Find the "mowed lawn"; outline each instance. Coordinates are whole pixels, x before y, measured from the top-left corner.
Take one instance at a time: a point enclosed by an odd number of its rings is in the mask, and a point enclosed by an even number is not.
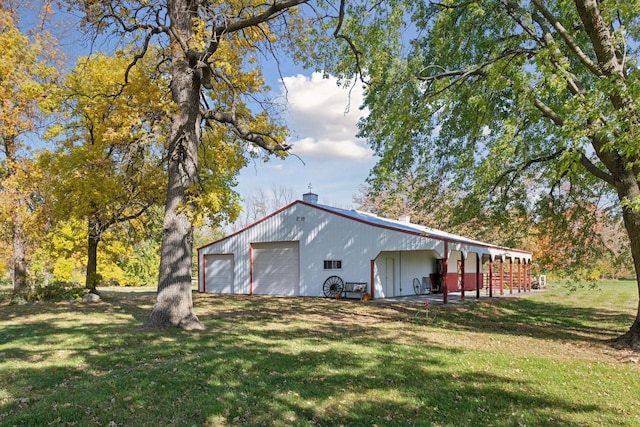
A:
[[[0,426],[220,426],[225,425],[308,426],[640,426],[640,354],[614,349],[603,342],[624,332],[633,320],[638,299],[635,282],[614,282],[572,291],[561,285],[550,285],[546,291],[519,298],[498,298],[432,307],[427,319],[422,305],[321,299],[194,295],[194,305],[207,330],[190,334],[179,330],[139,331],[155,300],[151,289],[110,288],[103,291],[103,302],[91,305],[79,303],[8,305],[8,288],[0,293]]]

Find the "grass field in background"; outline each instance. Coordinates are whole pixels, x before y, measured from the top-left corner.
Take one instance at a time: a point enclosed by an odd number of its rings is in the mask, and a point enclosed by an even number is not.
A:
[[[633,321],[639,298],[635,282],[600,282],[595,289],[584,287],[574,291],[555,283],[545,291],[518,298],[468,299],[466,303],[432,307],[426,319],[422,305],[305,298],[193,295],[196,311],[207,330],[193,333],[176,330],[136,331],[147,317],[155,300],[152,288],[110,288],[103,290],[103,301],[92,305],[77,303],[9,305],[9,289],[0,289],[0,426],[211,426],[234,425],[295,426],[640,426],[640,354],[625,350],[615,350],[603,342],[624,332]]]

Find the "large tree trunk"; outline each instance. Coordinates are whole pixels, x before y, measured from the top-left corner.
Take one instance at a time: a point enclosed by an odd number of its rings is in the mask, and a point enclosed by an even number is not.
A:
[[[640,212],[635,211],[632,207],[623,205],[623,219],[629,237],[631,252],[634,264],[639,295],[640,293]],[[633,171],[631,168],[626,169],[618,175],[615,181],[618,194],[620,200],[637,200],[640,196],[640,187]],[[637,311],[635,319],[629,330],[624,334],[614,340],[614,344],[622,346],[629,346],[633,348],[640,348],[640,299],[639,297]]]
[[[168,186],[162,235],[160,268],[156,303],[145,327],[179,327],[187,330],[204,328],[193,311],[191,274],[193,229],[189,213],[189,203],[187,199],[187,191],[198,183],[198,143],[200,135],[200,114],[199,109],[200,81],[194,70],[194,64],[190,64],[185,52],[177,44],[175,38],[172,42],[172,97],[178,108],[172,119],[172,131],[168,160]],[[193,33],[192,27],[195,7],[195,2],[190,0],[176,0],[169,3],[172,29],[178,37],[189,40]]]
[[[13,265],[13,289],[14,295],[25,297],[28,291],[26,255],[27,242],[24,232],[25,207],[26,203],[17,184],[13,184],[9,191],[13,193],[14,199],[12,205],[13,215],[11,228],[11,232],[13,255],[12,259]],[[18,163],[19,165],[17,154],[16,135],[3,137],[4,146],[7,165],[8,178],[13,176],[17,173]]]
[[[28,291],[26,259],[26,249],[27,243],[24,234],[22,214],[22,207],[19,203],[16,209],[16,214],[13,219],[12,233],[13,255],[13,277],[14,295],[25,297]]]
[[[89,218],[88,227],[87,256],[87,263],[85,283],[85,287],[92,292],[96,292],[96,286],[98,281],[97,270],[97,251],[98,245],[101,239],[101,233],[97,231],[98,226],[94,220],[90,219]]]

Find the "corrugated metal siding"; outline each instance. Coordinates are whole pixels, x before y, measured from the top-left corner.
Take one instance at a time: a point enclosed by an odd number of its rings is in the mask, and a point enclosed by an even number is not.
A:
[[[234,292],[248,294],[250,290],[250,247],[252,243],[287,241],[299,241],[300,267],[300,296],[323,296],[322,285],[325,279],[334,274],[339,276],[345,281],[370,282],[370,261],[375,260],[382,251],[435,251],[436,257],[444,257],[444,244],[442,240],[365,223],[342,216],[302,203],[295,203],[280,212],[231,237],[199,249],[200,265],[203,266],[203,255],[218,253],[231,253],[235,255],[234,272],[235,279]],[[449,251],[464,251],[469,258],[474,258],[472,253],[489,254],[493,255],[504,254],[506,250],[475,246],[467,243],[449,243]],[[342,260],[342,270],[324,270],[324,260]],[[397,279],[397,293],[404,295],[411,293],[406,288],[412,289],[410,283]],[[376,265],[376,282],[380,283],[382,273],[380,265]],[[475,262],[468,258],[466,266],[475,269]],[[401,274],[401,263],[396,263],[397,275]],[[456,262],[450,262],[450,271],[456,269]],[[202,284],[203,271],[199,271],[199,278]]]

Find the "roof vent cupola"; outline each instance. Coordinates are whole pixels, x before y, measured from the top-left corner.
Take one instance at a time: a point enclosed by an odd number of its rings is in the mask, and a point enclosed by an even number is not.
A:
[[[318,195],[314,193],[310,192],[303,194],[303,201],[309,203],[313,204],[317,204],[318,202]]]
[[[408,215],[401,215],[399,218],[399,222],[406,223],[410,223],[410,216]]]

